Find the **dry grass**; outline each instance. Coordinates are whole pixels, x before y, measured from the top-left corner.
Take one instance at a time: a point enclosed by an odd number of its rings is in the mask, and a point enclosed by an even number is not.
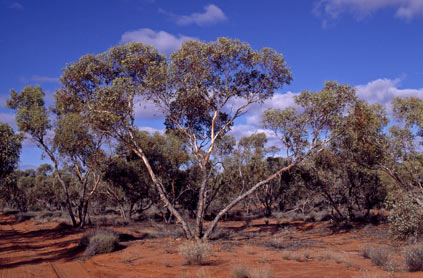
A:
[[[413,272],[418,271],[422,271],[423,269],[423,244],[420,244],[410,247],[405,250],[405,262],[409,271]]]
[[[196,241],[187,241],[179,246],[179,253],[184,256],[187,265],[202,265],[204,264],[206,259],[211,255],[211,251],[212,247],[210,243],[206,242]]]
[[[392,250],[387,249],[387,248],[371,246],[367,246],[360,249],[361,253],[364,258],[367,258],[371,260],[374,265],[382,267],[382,269],[393,272],[394,270],[395,272],[398,267],[395,261],[392,256]]]
[[[118,248],[119,244],[119,237],[115,232],[107,230],[97,230],[92,234],[84,236],[80,241],[80,245],[87,246],[84,255],[90,257],[98,254],[109,253],[114,251]]]
[[[273,274],[269,266],[261,267],[252,267],[241,264],[238,264],[233,267],[231,271],[231,277],[234,278],[272,278]]]

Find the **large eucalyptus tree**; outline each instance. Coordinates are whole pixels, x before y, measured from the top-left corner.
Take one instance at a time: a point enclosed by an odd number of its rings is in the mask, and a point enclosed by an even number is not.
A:
[[[276,177],[299,163],[332,138],[344,121],[345,115],[350,105],[355,100],[354,89],[331,82],[319,93],[303,92],[296,100],[298,105],[303,107],[301,113],[294,110],[267,112],[265,122],[267,127],[271,128],[283,135],[285,144],[290,141],[287,137],[293,136],[292,142],[287,147],[292,159],[287,167],[278,170],[267,178],[259,182],[224,206],[204,231],[203,224],[210,186],[209,181],[213,170],[210,163],[218,140],[230,130],[235,120],[245,113],[251,104],[260,103],[272,97],[275,91],[290,83],[292,79],[291,74],[282,55],[271,49],[265,48],[259,51],[253,50],[247,43],[220,37],[217,41],[208,43],[196,41],[185,42],[182,47],[167,59],[151,47],[138,43],[132,43],[115,47],[99,55],[85,55],[76,62],[67,66],[61,79],[63,86],[56,94],[57,104],[61,109],[80,113],[89,119],[90,124],[99,131],[125,144],[142,159],[164,206],[168,208],[182,226],[187,238],[207,239],[223,215],[245,198]],[[154,171],[150,161],[142,147],[136,139],[135,104],[138,99],[147,99],[154,102],[164,115],[167,129],[175,130],[188,146],[194,162],[200,169],[201,180],[198,187],[198,201],[196,213],[195,229],[191,230],[177,208],[169,199],[169,195],[163,182]]]

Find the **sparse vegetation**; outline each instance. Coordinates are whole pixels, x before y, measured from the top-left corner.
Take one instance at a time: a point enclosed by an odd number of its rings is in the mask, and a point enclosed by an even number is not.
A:
[[[85,236],[81,239],[80,244],[82,246],[86,246],[84,254],[85,256],[90,257],[99,254],[109,253],[115,251],[118,247],[119,243],[119,239],[118,234],[114,232],[109,230],[97,230],[93,233]]]
[[[415,272],[416,271],[423,271],[423,244],[420,243],[420,244],[410,247],[405,250],[405,262],[409,271]]]
[[[379,266],[383,269],[387,271],[394,272],[398,269],[398,266],[396,262],[393,257],[393,251],[387,248],[381,247],[371,246],[361,247],[360,251],[363,257],[371,260],[373,264]]]
[[[268,267],[252,267],[241,264],[236,264],[231,270],[231,277],[234,278],[272,278],[273,276],[271,269]]]
[[[185,259],[186,264],[191,265],[203,265],[206,261],[207,258],[211,255],[211,251],[212,247],[210,243],[206,242],[198,241],[187,241],[179,246],[179,252]]]

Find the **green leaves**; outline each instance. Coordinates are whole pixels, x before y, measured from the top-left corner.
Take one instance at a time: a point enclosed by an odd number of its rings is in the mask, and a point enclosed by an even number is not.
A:
[[[8,124],[0,123],[0,180],[2,184],[4,178],[10,174],[16,169],[20,154],[21,148],[21,142],[23,138],[19,134],[15,134],[12,128]]]
[[[92,126],[101,131],[112,133],[121,132],[133,122],[134,112],[134,98],[141,95],[148,98],[152,93],[161,90],[165,84],[163,83],[166,79],[165,71],[166,59],[151,47],[138,43],[130,43],[114,47],[103,53],[95,56],[90,54],[82,57],[75,63],[67,65],[61,78],[63,87],[56,92],[56,106],[59,113],[78,112],[86,116],[89,120]]]
[[[335,137],[341,135],[347,125],[348,114],[349,114],[357,101],[354,89],[347,85],[341,85],[335,82],[326,82],[324,88],[318,92],[304,91],[295,98],[297,107],[289,107],[283,110],[275,109],[271,109],[264,112],[263,119],[263,126],[272,130],[280,139],[287,151],[287,156],[291,156],[298,157],[306,152],[306,147],[310,146],[310,149],[323,143],[327,143]]]
[[[392,101],[394,115],[400,120],[403,120],[407,126],[411,126],[416,125],[421,131],[423,128],[423,100],[419,98],[413,97],[405,98],[401,98],[397,97]]]
[[[44,105],[44,96],[45,94],[40,87],[26,86],[20,94],[12,89],[11,95],[11,99],[7,101],[8,107],[16,111],[16,122],[20,131],[30,134],[36,141],[42,141],[47,132],[51,127],[47,111]]]
[[[200,139],[207,139],[211,134],[212,125],[215,130],[229,129],[231,121],[240,115],[250,103],[260,103],[272,96],[275,90],[281,88],[285,84],[289,84],[292,79],[290,71],[286,65],[282,55],[271,49],[267,48],[260,51],[253,50],[248,44],[227,38],[220,38],[215,42],[209,43],[194,41],[184,43],[181,49],[171,55],[169,74],[169,84],[166,99],[172,101],[164,104],[168,113],[166,123],[168,128],[183,128]],[[246,103],[245,107],[239,106],[233,108],[230,114],[231,107],[227,107],[230,100],[236,98]]]

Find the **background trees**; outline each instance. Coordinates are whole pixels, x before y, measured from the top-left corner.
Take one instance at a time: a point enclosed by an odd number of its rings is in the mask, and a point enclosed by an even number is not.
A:
[[[45,107],[44,96],[45,94],[40,87],[27,86],[20,93],[12,90],[11,94],[11,98],[8,102],[8,106],[16,111],[16,121],[19,130],[27,135],[39,147],[40,147],[53,163],[54,169],[54,173],[62,188],[67,209],[72,222],[74,226],[83,226],[85,223],[85,219],[88,207],[89,196],[92,195],[100,180],[98,172],[102,154],[100,148],[102,141],[102,137],[90,132],[85,120],[79,114],[65,114],[60,110],[56,108],[56,112],[60,112],[57,124],[54,130],[50,119],[49,110]],[[80,199],[77,206],[79,220],[75,219],[73,208],[74,206],[70,194],[70,183],[65,181],[59,161],[61,155],[66,157],[71,164],[80,185],[79,191]],[[92,184],[91,192],[87,193],[88,184]],[[53,139],[51,134],[54,133]]]

